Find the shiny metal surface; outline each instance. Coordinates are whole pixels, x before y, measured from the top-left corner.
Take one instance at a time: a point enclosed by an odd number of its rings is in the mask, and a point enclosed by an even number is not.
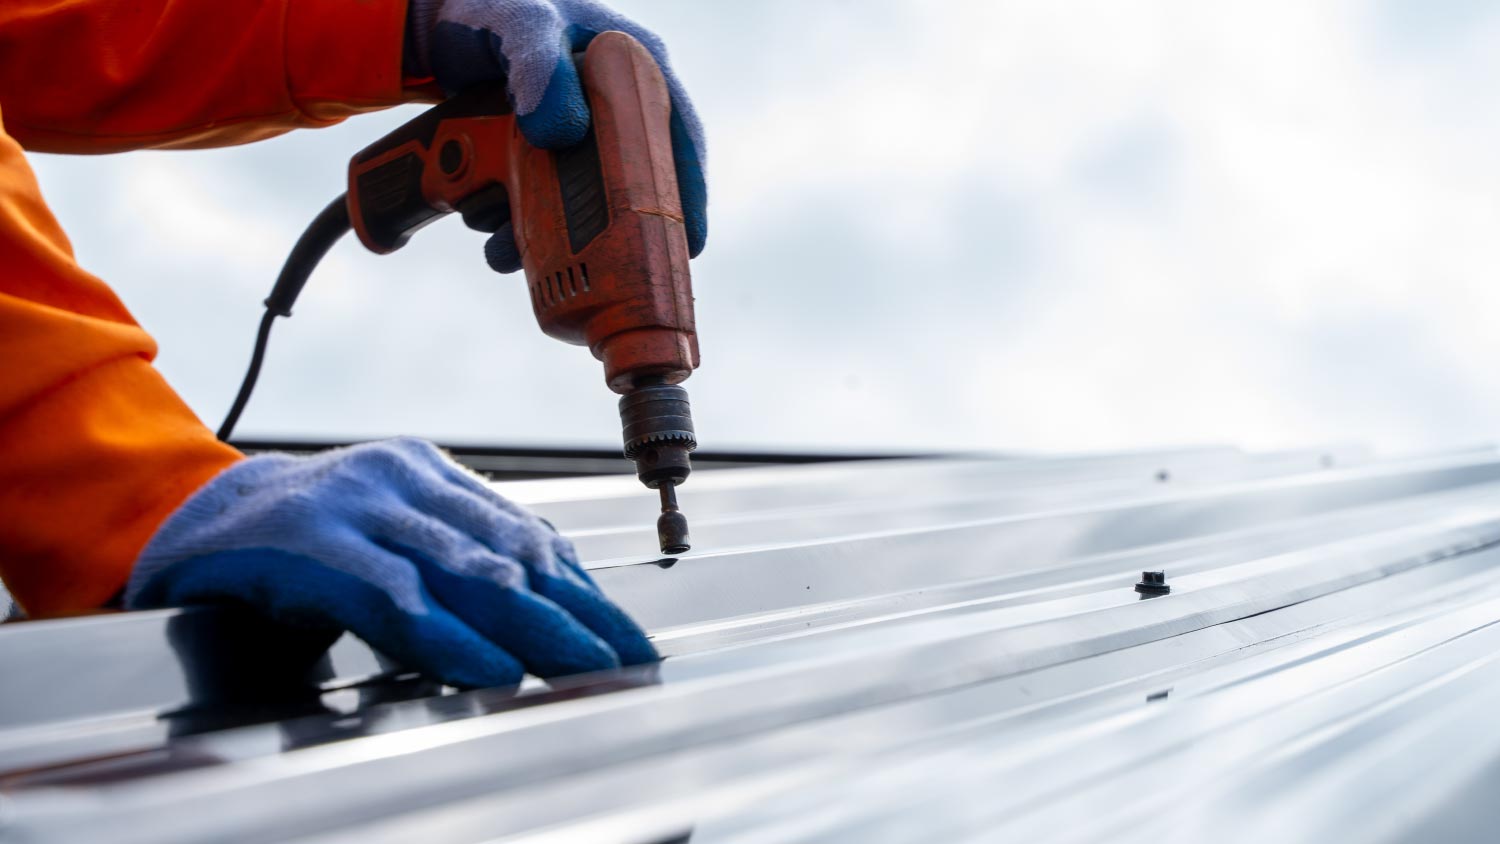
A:
[[[346,637],[326,664],[254,656],[255,620],[202,609],[15,624],[0,628],[0,673],[46,681],[0,695],[0,841],[671,841],[691,831],[691,841],[1168,840],[1488,840],[1500,808],[1488,795],[1500,773],[1500,732],[1490,727],[1500,689],[1500,455],[1488,450],[1384,462],[1352,450],[1261,455],[1200,451],[1053,460],[931,460],[748,469],[696,474],[689,486],[700,551],[672,560],[624,552],[639,542],[639,488],[630,477],[526,482],[505,487],[575,535],[600,583],[647,623],[668,660],[659,667],[542,686],[460,693],[431,688]],[[1132,588],[1143,570],[1165,570],[1172,593],[1144,601]]]

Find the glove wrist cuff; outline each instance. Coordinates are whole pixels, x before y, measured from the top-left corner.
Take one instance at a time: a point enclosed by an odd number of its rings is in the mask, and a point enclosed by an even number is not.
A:
[[[161,524],[139,554],[119,599],[126,609],[147,608],[140,600],[143,590],[156,574],[176,560],[193,554],[184,552],[203,540],[203,527],[216,524],[223,514],[233,510],[243,496],[241,489],[254,489],[273,481],[279,470],[298,459],[285,454],[272,453],[243,458],[223,469],[206,481],[174,510]]]

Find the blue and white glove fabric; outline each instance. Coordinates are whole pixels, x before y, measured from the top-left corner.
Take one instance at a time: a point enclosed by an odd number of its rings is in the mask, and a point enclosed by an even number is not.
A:
[[[408,15],[406,68],[411,75],[433,76],[449,96],[480,82],[506,81],[521,131],[533,146],[552,149],[573,146],[585,137],[590,115],[571,53],[585,48],[597,34],[620,30],[634,37],[651,52],[665,76],[672,102],[670,129],[690,255],[695,258],[704,247],[707,234],[705,165],[706,157],[703,129],[682,84],[673,72],[661,38],[594,0],[411,0]],[[485,251],[492,267],[500,272],[512,272],[522,265],[508,224],[493,236]]]
[[[397,438],[303,457],[275,454],[253,456],[229,467],[191,496],[158,530],[140,555],[125,593],[126,607],[147,608],[226,602],[247,605],[279,623],[321,631],[348,629],[394,660],[453,686],[472,687],[515,685],[527,671],[543,678],[651,662],[658,657],[639,626],[606,598],[580,566],[573,547],[543,520],[499,495],[427,441]]]

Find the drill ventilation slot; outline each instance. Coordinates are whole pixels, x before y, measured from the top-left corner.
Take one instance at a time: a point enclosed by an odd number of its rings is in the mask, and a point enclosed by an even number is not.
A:
[[[533,282],[530,286],[534,305],[539,308],[554,306],[567,299],[591,292],[591,287],[586,264],[582,263],[575,266],[569,266],[564,270],[545,274],[540,283]]]

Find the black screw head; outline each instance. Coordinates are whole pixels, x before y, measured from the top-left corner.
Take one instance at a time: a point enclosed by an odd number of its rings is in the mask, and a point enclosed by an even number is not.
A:
[[[1165,571],[1142,571],[1141,580],[1135,586],[1135,591],[1147,597],[1154,597],[1170,593],[1171,588],[1166,582]]]

